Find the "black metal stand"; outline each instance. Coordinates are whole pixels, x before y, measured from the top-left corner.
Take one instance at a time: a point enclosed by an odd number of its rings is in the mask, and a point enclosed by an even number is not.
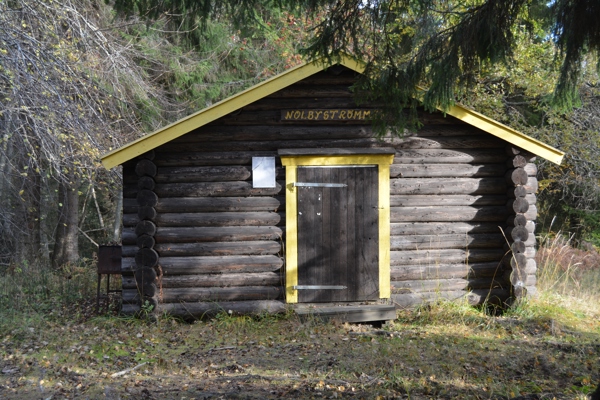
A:
[[[97,291],[96,312],[99,313],[100,307],[100,290],[102,275],[106,275],[106,309],[108,312],[110,297],[110,293],[123,292],[120,290],[110,290],[110,275],[115,274],[121,274],[122,246],[114,246],[102,245],[99,246],[97,267],[98,273]]]
[[[119,289],[116,289],[110,290],[110,278],[111,274],[105,274],[103,275],[106,275],[106,311],[108,311],[109,307],[110,298],[109,294],[112,293],[120,293],[123,291]],[[100,307],[100,299],[101,295],[100,292],[101,282],[102,276],[103,274],[98,274],[97,291],[97,293],[96,312],[99,313]]]

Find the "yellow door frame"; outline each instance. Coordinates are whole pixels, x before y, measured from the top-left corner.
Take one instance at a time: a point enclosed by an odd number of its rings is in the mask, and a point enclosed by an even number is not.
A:
[[[314,155],[310,154],[302,155],[283,155],[280,150],[281,163],[285,167],[286,181],[286,224],[285,257],[286,303],[298,303],[298,291],[292,288],[298,284],[297,198],[297,189],[294,184],[297,180],[297,166],[333,166],[356,165],[378,165],[378,190],[379,226],[379,298],[386,299],[391,297],[390,280],[390,166],[393,162],[394,154],[389,152],[382,154],[348,154]]]

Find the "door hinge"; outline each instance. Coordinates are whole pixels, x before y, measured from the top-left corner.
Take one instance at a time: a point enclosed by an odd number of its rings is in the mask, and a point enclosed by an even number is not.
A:
[[[319,183],[299,182],[294,182],[294,187],[345,187],[349,186],[347,184],[339,183]]]
[[[298,290],[322,290],[326,289],[331,290],[340,290],[347,289],[347,287],[346,286],[336,285],[296,285],[291,287],[293,288],[291,289]]]

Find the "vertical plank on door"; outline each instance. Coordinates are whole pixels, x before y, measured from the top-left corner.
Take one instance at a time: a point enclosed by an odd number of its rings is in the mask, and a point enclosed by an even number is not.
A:
[[[322,225],[320,217],[318,213],[322,214],[321,202],[319,198],[322,198],[322,188],[316,187],[298,187],[298,194],[298,280],[299,284],[314,284],[314,281],[321,282],[323,278],[321,275],[325,270],[321,255],[322,229]],[[298,181],[307,182],[316,182],[319,178],[319,169],[311,168],[299,168],[297,173],[298,175]],[[315,291],[299,290],[299,301],[304,302],[319,301],[314,296],[318,294]]]
[[[335,219],[336,215],[332,215],[330,206],[331,200],[331,193],[337,188],[322,188],[322,212],[321,217],[322,227],[321,256],[323,260],[322,264],[321,281],[328,285],[332,285],[336,284],[335,275],[335,268],[331,267],[336,257],[335,246],[335,242],[332,241],[334,236],[331,227],[332,219]],[[319,168],[321,175],[318,182],[331,183],[332,179],[330,169]],[[331,301],[332,296],[336,291],[317,291],[317,297],[318,301]]]
[[[346,267],[340,272],[346,275],[348,289],[347,290],[347,297],[353,299],[357,299],[359,281],[358,283],[357,269],[358,263],[357,257],[359,253],[356,238],[357,234],[355,221],[357,216],[356,190],[357,192],[356,170],[360,168],[344,168],[345,172],[345,178],[348,185],[347,202],[347,218],[346,223],[347,227],[346,240],[346,246],[347,260]]]
[[[375,299],[379,298],[379,269],[372,266],[379,266],[378,241],[379,228],[378,217],[378,173],[377,168],[361,168],[357,170],[356,180],[358,189],[355,195],[360,206],[357,206],[357,211],[361,214],[356,219],[356,246],[361,252],[357,258],[359,264],[357,267],[357,279],[359,283],[357,297],[363,299]]]
[[[329,210],[330,218],[330,246],[332,249],[332,257],[330,261],[331,279],[332,284],[344,286],[348,285],[347,275],[345,272],[348,264],[347,243],[347,234],[348,228],[347,224],[348,202],[348,188],[329,188],[330,206]],[[347,183],[348,177],[346,168],[332,168],[329,173],[330,177],[329,183]],[[337,290],[330,293],[331,301],[347,301],[348,295],[347,290]]]

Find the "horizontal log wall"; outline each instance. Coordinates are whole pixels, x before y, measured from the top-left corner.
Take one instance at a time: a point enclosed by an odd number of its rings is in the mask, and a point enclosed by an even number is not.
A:
[[[247,300],[245,301],[228,301],[214,302],[216,301],[187,303],[180,302],[174,303],[161,303],[157,305],[156,313],[161,314],[168,314],[185,319],[194,319],[214,316],[223,312],[234,315],[261,315],[266,313],[273,314],[282,313],[286,311],[283,302],[275,300]],[[134,314],[138,312],[139,308],[132,304],[123,304],[122,312],[126,314]]]
[[[124,168],[124,288],[125,310],[134,312],[139,293],[134,273],[139,246],[149,246],[158,256],[157,292],[160,299],[156,309],[186,316],[212,313],[219,308],[253,312],[260,310],[281,310],[273,304],[283,301],[282,278],[285,219],[284,171],[277,157],[276,188],[252,188],[252,156],[277,156],[278,149],[323,148],[363,148],[394,147],[397,153],[390,169],[392,299],[399,307],[426,302],[438,297],[458,298],[470,293],[468,302],[479,305],[493,291],[495,298],[506,298],[507,291],[503,260],[506,228],[510,215],[507,205],[509,198],[523,197],[510,194],[506,174],[509,169],[503,141],[449,116],[418,111],[423,127],[403,138],[376,139],[368,122],[358,120],[300,121],[281,121],[281,110],[333,109],[357,109],[350,88],[356,76],[348,70],[317,74],[157,148],[153,161],[152,182],[140,178],[131,165]],[[523,190],[533,194],[537,181],[526,181]],[[149,219],[154,225],[140,223]]]
[[[489,301],[501,305],[510,295],[510,283],[503,260],[506,253],[504,249],[508,211],[507,157],[504,152],[505,144],[484,132],[474,132],[472,128],[459,124],[439,130],[430,129],[419,132],[419,136],[403,140],[386,140],[398,150],[390,171],[391,183],[391,269],[392,301],[400,308],[442,299],[464,299],[475,306]]]

